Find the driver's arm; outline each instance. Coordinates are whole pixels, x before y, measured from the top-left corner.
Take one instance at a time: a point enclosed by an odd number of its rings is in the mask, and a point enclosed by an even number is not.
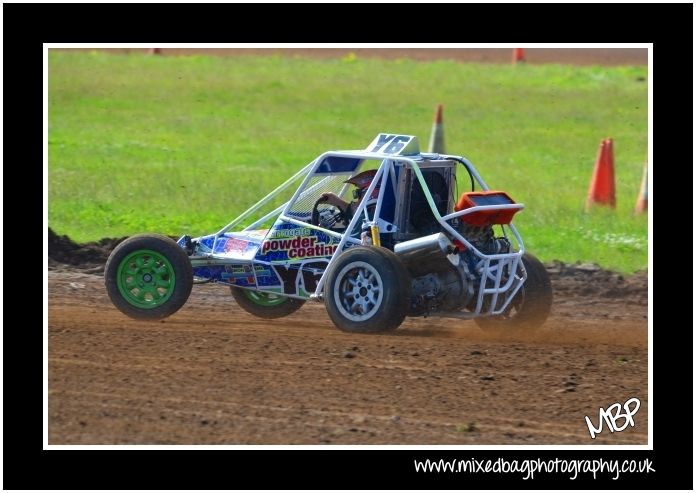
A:
[[[335,193],[331,192],[328,192],[321,195],[321,199],[326,202],[330,204],[340,208],[342,210],[347,211],[350,204],[339,197]]]
[[[350,223],[359,204],[359,200],[350,203],[345,201],[332,192],[328,192],[321,195],[321,199],[326,202],[337,207],[345,213],[345,222],[346,224]]]

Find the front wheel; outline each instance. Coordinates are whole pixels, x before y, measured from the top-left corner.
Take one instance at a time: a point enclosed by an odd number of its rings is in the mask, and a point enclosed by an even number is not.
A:
[[[268,319],[272,319],[284,317],[293,313],[304,305],[305,300],[296,299],[272,293],[257,291],[230,286],[231,293],[238,305],[247,312],[258,317]]]
[[[369,333],[384,332],[396,329],[404,320],[409,301],[410,280],[406,268],[394,253],[384,248],[355,246],[349,249],[339,256],[328,272],[324,292],[324,298],[328,314],[338,328],[346,332]]]
[[[553,296],[550,278],[543,264],[531,254],[525,253],[521,260],[527,274],[527,279],[515,296],[504,314],[488,317],[476,318],[475,321],[484,331],[505,334],[514,331],[533,331],[539,329],[544,323],[550,314]]]
[[[155,320],[167,317],[179,310],[188,299],[193,285],[193,270],[188,256],[176,242],[166,236],[149,234],[133,236],[119,244],[112,252],[107,261],[105,268],[105,283],[108,295],[115,306],[123,313],[133,318],[143,320]]]

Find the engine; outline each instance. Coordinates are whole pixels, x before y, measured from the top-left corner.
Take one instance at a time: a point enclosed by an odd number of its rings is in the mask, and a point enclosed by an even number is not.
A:
[[[504,237],[495,237],[492,226],[473,226],[462,222],[458,229],[461,235],[465,238],[484,254],[490,254],[509,253],[510,249],[510,243],[508,239]]]
[[[480,279],[480,258],[468,249],[455,245],[442,232],[428,236],[399,243],[394,247],[394,251],[408,269],[412,278],[410,316],[416,316],[438,311],[451,311],[472,307],[471,303],[475,303],[474,293]],[[498,254],[509,253],[511,249],[510,241],[504,237],[496,237],[492,226],[474,226],[463,222],[456,225],[463,237],[484,254]]]
[[[509,253],[511,249],[510,241],[504,237],[495,237],[493,228],[490,226],[472,226],[462,222],[458,227],[459,233],[481,252],[488,255]],[[478,265],[480,260],[472,251],[464,250],[461,254],[462,259],[467,265],[470,271],[475,274],[478,270]]]
[[[467,264],[463,260],[458,248],[443,233],[437,233],[429,236],[399,243],[394,247],[394,251],[410,272],[412,277],[410,315],[425,315],[430,312],[455,310],[465,307],[473,296],[474,290],[474,276],[470,274]]]

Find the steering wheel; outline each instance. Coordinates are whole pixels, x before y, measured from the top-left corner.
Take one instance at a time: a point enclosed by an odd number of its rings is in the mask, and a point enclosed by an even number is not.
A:
[[[328,203],[326,199],[320,197],[315,203],[312,210],[311,224],[329,229],[337,223],[342,221],[346,217],[345,212],[342,208]],[[321,211],[319,208],[320,206],[325,206]]]

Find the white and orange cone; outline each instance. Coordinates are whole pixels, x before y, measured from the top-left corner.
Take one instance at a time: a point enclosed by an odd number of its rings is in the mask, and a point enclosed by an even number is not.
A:
[[[444,130],[442,120],[443,104],[438,104],[436,108],[435,116],[430,139],[428,152],[442,154],[446,153],[445,149]]]
[[[644,168],[643,176],[638,196],[635,207],[635,213],[637,214],[646,213],[648,210],[648,170],[647,159]]]

